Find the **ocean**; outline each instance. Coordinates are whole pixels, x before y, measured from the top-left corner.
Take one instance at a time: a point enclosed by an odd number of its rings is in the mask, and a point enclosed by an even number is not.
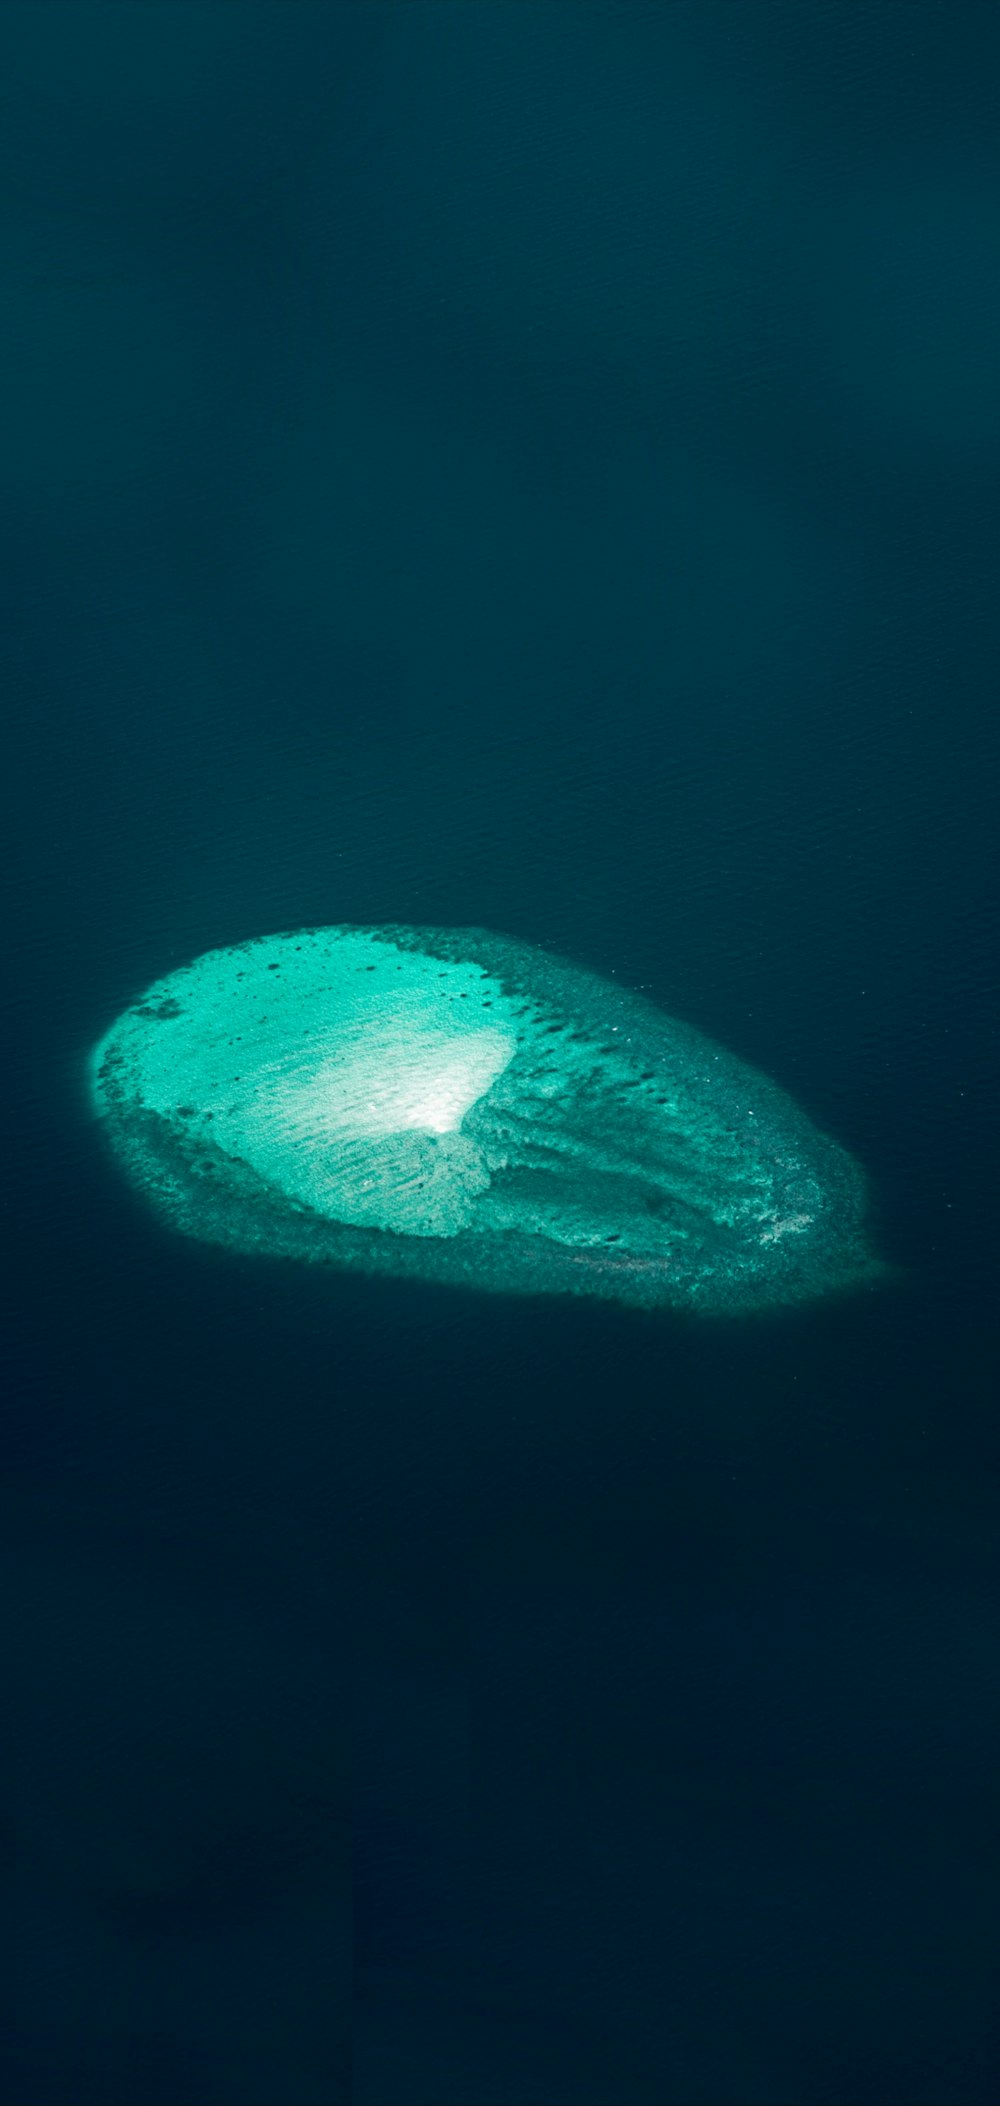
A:
[[[0,1845],[5,1917],[0,2099],[24,2106],[780,2106],[844,2101],[983,2106],[996,2096],[1000,1530],[996,1328],[1000,338],[1000,17],[974,0],[338,1],[337,6],[9,0],[0,18],[5,839],[9,866],[4,1099],[8,1306],[2,1452]],[[210,948],[324,923],[489,928],[635,989],[769,1075],[865,1168],[885,1278],[850,1296],[733,1320],[338,1273],[185,1240],[157,1219],[105,1150],[87,1095],[89,1051],[142,989]]]

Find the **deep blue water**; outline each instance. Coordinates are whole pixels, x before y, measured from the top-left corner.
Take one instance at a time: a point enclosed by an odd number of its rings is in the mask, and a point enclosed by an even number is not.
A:
[[[102,6],[9,0],[0,19],[4,841],[12,856],[4,1038],[10,1339],[3,1419],[0,1818],[5,1913],[0,2098],[33,2106],[388,2106],[991,2101],[996,2095],[1000,1505],[995,1401],[1000,370],[1000,15],[974,1],[791,0]],[[321,921],[483,924],[618,976],[767,1070],[867,1166],[890,1286],[766,1322],[699,1326],[576,1301],[512,1301],[252,1262],[170,1238],[105,1161],[85,1109],[86,1050],[141,987],[209,946]]]

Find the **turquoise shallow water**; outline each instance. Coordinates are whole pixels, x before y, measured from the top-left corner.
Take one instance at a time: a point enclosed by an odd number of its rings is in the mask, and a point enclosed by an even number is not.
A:
[[[864,1237],[864,1177],[842,1149],[813,1130],[789,1098],[739,1060],[627,991],[544,953],[479,930],[333,928],[293,931],[203,956],[142,992],[91,1053],[92,1103],[128,1175],[174,1228],[232,1249],[511,1293],[588,1294],[711,1315],[747,1313],[875,1283],[881,1270]]]
[[[503,2102],[983,2102],[995,2097],[997,1460],[995,1389],[997,809],[997,21],[979,5],[692,5],[110,6],[15,0],[0,12],[4,693],[6,1243],[0,1880],[12,2013],[0,2039],[0,2100],[48,2106]],[[612,1030],[637,1002],[746,1066],[865,1174],[869,1240],[893,1269],[880,1284],[728,1319],[624,1301],[606,1217],[633,1212],[635,1163],[559,1248],[613,1293],[526,1293],[328,1266],[176,1232],[124,1176],[91,1112],[89,1055],[145,989],[271,932],[334,927],[498,930],[523,959],[572,961]],[[516,1066],[486,1012],[474,1031],[384,1034],[392,1119],[420,1111],[444,1142]],[[322,1095],[327,1128],[358,1130],[359,1069]]]

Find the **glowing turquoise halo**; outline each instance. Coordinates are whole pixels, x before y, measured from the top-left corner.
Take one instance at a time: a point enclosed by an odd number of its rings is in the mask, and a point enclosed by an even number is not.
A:
[[[879,1272],[863,1238],[864,1178],[849,1156],[813,1126],[776,1085],[646,1001],[555,957],[479,930],[331,927],[279,934],[206,954],[155,984],[117,1019],[91,1056],[93,1104],[130,1178],[174,1228],[207,1241],[257,1252],[511,1292],[571,1292],[718,1314],[758,1310],[865,1283]]]

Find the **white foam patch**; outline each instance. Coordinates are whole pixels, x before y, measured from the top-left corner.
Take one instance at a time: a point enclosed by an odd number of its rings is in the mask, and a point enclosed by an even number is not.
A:
[[[514,1038],[500,1030],[486,1029],[458,1036],[421,1028],[409,1020],[404,1029],[394,1028],[392,1018],[370,1024],[350,1052],[324,1060],[306,1084],[277,1083],[272,1109],[286,1139],[382,1136],[417,1131],[441,1135],[458,1131],[464,1117],[507,1066],[517,1048]],[[258,1113],[266,1117],[266,1099],[258,1102]]]

